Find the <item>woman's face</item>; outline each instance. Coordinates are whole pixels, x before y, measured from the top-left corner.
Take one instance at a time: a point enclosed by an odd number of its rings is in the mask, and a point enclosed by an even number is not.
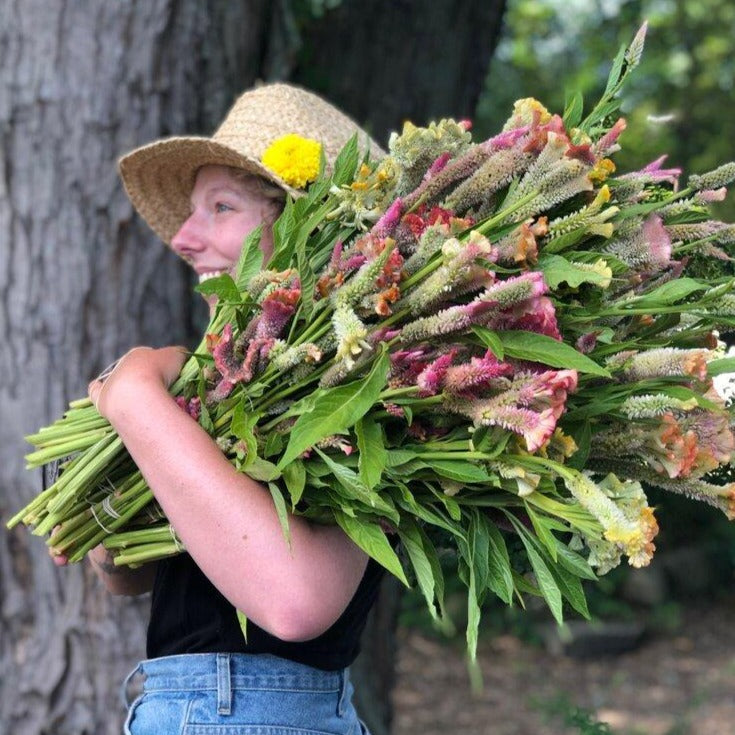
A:
[[[171,248],[189,263],[199,275],[200,282],[229,271],[237,264],[245,236],[262,223],[271,224],[274,217],[275,203],[257,190],[257,185],[244,181],[236,176],[226,166],[208,165],[199,169],[191,196],[191,213],[171,240]],[[271,254],[273,246],[270,227],[265,227],[261,241],[261,247],[267,259]]]

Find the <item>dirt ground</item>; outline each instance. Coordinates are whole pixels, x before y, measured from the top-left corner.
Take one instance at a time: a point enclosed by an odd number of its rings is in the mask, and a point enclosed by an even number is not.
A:
[[[672,630],[649,628],[641,644],[634,650],[618,655],[581,659],[552,653],[544,646],[528,643],[508,634],[482,637],[478,657],[485,684],[481,694],[472,695],[461,643],[448,643],[413,630],[401,629],[395,707],[394,735],[566,735],[611,732],[617,735],[735,735],[735,628],[732,624],[735,596],[709,604],[688,604],[679,609],[679,622]],[[608,723],[610,730],[583,729],[568,723],[575,706],[594,721]]]

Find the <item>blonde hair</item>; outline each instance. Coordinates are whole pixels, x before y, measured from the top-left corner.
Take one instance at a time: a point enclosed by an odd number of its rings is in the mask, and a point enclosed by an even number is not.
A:
[[[271,206],[271,211],[273,216],[267,224],[272,225],[278,217],[283,211],[286,202],[287,192],[282,188],[273,182],[267,180],[257,175],[239,168],[227,166],[226,167],[236,180],[243,184],[246,189],[255,191],[268,201]]]

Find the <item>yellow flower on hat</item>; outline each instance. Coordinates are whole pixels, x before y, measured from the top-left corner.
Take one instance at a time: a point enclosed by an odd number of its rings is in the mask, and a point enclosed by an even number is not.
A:
[[[278,176],[287,184],[295,188],[304,188],[306,184],[316,179],[319,172],[322,147],[318,141],[302,137],[296,134],[287,134],[277,139],[266,149],[261,158],[263,165]]]

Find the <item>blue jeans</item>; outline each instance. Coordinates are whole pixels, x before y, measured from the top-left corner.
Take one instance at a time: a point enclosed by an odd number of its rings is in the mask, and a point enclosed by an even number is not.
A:
[[[126,735],[367,735],[367,729],[359,720],[351,700],[353,689],[346,670],[327,672],[270,655],[232,654],[189,654],[142,661],[128,676],[124,685],[124,697],[129,710],[124,729]],[[145,677],[142,694],[128,705],[127,686],[138,673]]]

